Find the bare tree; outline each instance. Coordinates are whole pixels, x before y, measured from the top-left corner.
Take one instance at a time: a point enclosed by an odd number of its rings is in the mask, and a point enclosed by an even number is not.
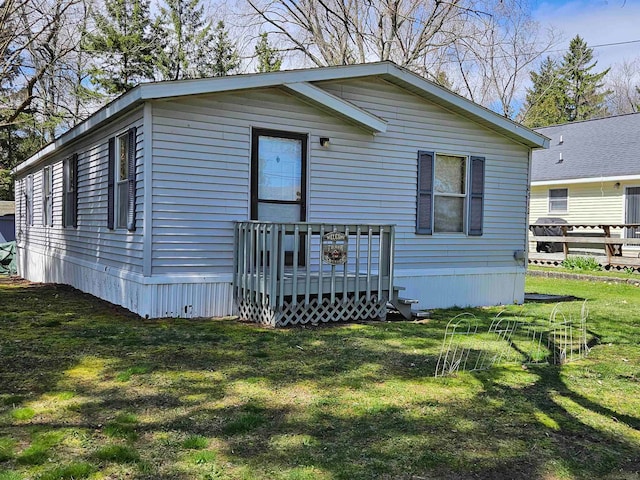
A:
[[[247,0],[260,19],[268,25],[285,40],[290,50],[300,52],[314,64],[318,66],[348,64],[390,60],[402,66],[416,66],[420,64],[424,56],[450,43],[453,38],[449,25],[477,14],[470,0],[372,0],[365,2],[357,0]]]
[[[54,109],[52,105],[61,105],[57,98],[58,73],[64,60],[78,49],[79,35],[65,30],[67,26],[76,24],[78,20],[71,17],[73,10],[82,0],[6,0],[0,7],[0,18],[2,18],[2,42],[0,46],[0,75],[2,75],[4,93],[0,99],[0,128],[16,123],[22,115],[38,113],[50,116]],[[10,77],[10,82],[3,82]]]
[[[640,111],[640,92],[638,88],[640,85],[640,57],[633,60],[626,60],[619,64],[615,64],[607,76],[605,87],[612,92],[607,98],[606,102],[610,113],[614,115],[633,113]]]
[[[516,99],[523,91],[523,85],[534,62],[557,43],[557,34],[541,30],[539,25],[531,18],[530,10],[523,0],[488,0],[482,1],[460,0],[301,0],[247,0],[256,15],[284,40],[289,50],[300,52],[317,66],[347,64],[389,60],[406,67],[475,101],[492,108],[509,117],[514,117]]]
[[[528,8],[517,0],[499,0],[485,6],[487,15],[477,16],[472,23],[466,25],[467,34],[459,36],[448,50],[449,55],[455,68],[451,73],[451,77],[457,80],[459,90],[462,94],[475,101],[491,108],[510,118],[516,114],[515,100],[522,92],[523,83],[527,78],[533,64],[539,60],[543,54],[556,45],[559,39],[558,35],[552,30],[542,31],[540,25],[531,18]]]

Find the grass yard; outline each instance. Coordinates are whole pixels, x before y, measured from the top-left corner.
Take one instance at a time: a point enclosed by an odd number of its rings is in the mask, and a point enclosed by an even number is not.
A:
[[[270,330],[229,320],[140,320],[117,308],[68,288],[0,280],[0,480],[35,479],[406,479],[640,479],[640,287],[530,277],[526,290],[541,293],[569,294],[590,300],[589,330],[599,341],[587,358],[561,366],[510,364],[448,378],[433,378],[446,322],[460,311],[436,311],[432,319],[418,322],[380,322],[313,328]],[[553,304],[526,304],[525,311],[529,318],[547,319]],[[471,310],[488,323],[500,308]],[[578,313],[581,301],[563,304]]]

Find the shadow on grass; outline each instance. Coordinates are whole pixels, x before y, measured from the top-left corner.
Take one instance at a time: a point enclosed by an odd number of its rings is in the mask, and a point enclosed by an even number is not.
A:
[[[330,478],[334,479],[407,478],[589,478],[600,477],[621,478],[636,471],[640,454],[640,419],[629,412],[618,412],[592,395],[582,395],[566,380],[566,367],[544,366],[499,368],[437,380],[433,377],[446,322],[456,311],[439,312],[431,323],[397,322],[274,331],[226,320],[144,320],[65,286],[0,286],[0,303],[6,306],[0,315],[0,347],[5,361],[0,368],[0,439],[9,438],[6,454],[0,456],[0,469],[35,477],[59,474],[44,468],[40,458],[70,465],[69,471],[109,470],[111,475],[132,478]],[[66,440],[44,446],[37,461],[29,462],[29,445],[37,444],[42,433],[58,432]],[[205,439],[198,455],[182,445],[193,436]],[[490,323],[495,311],[473,310],[482,322]],[[31,408],[34,413],[23,418],[17,413]],[[640,386],[628,381],[639,395]]]

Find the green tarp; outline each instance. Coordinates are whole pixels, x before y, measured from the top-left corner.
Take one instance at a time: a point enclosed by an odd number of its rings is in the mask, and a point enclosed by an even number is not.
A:
[[[0,274],[9,275],[14,275],[17,273],[16,262],[16,241],[5,243],[0,243]]]

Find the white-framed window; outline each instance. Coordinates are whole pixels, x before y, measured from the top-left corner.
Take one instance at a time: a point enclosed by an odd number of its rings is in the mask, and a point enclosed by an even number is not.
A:
[[[129,149],[129,134],[125,133],[117,137],[116,148],[115,177],[116,181],[115,188],[115,224],[116,228],[127,228],[127,217],[129,201],[129,175],[130,177],[129,167],[130,163],[129,158],[130,147]]]
[[[53,179],[51,166],[45,166],[42,171],[42,226],[52,226],[53,222]]]
[[[131,127],[125,132],[108,139],[108,165],[107,192],[107,229],[126,229],[132,233],[136,228],[136,171],[135,167],[136,161],[136,127]]]
[[[63,164],[63,223],[64,227],[77,227],[77,169],[78,155],[75,154],[64,159]]]
[[[418,177],[416,234],[449,233],[463,233],[473,237],[483,235],[484,181],[485,157],[472,156],[424,151],[418,151]]]
[[[548,211],[558,213],[566,213],[568,210],[568,188],[558,188],[556,189],[549,189],[548,197],[549,201],[548,206]]]
[[[25,180],[24,188],[25,210],[25,226],[34,226],[33,203],[33,175],[28,175]]]
[[[434,164],[434,205],[433,228],[434,233],[462,233],[466,231],[467,179],[467,157],[463,156],[436,154]]]

